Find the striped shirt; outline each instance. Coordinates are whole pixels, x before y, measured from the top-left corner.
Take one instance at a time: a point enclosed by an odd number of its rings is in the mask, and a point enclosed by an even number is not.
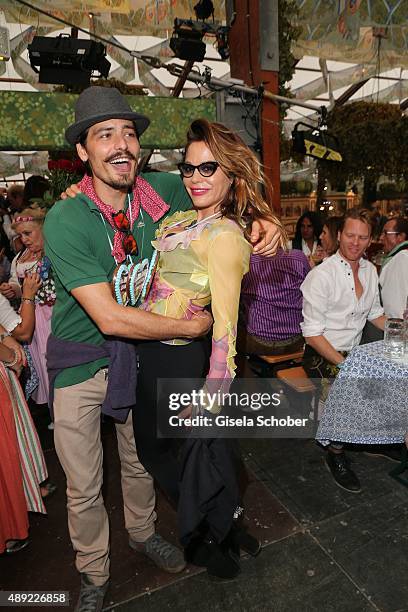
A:
[[[275,257],[265,257],[258,255],[251,255],[250,270],[243,278],[241,292],[241,324],[246,327],[249,334],[268,341],[284,340],[302,333],[300,326],[302,319],[302,294],[300,290],[300,286],[310,270],[310,266],[306,256],[299,249],[286,252],[280,250]]]

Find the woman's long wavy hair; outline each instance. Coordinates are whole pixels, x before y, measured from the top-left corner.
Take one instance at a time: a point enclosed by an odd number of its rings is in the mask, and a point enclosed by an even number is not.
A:
[[[328,218],[327,218],[323,225],[327,227],[329,234],[331,242],[331,247],[328,252],[328,256],[334,254],[337,250],[339,245],[338,240],[338,232],[341,226],[342,222],[342,217],[338,216],[333,216]]]
[[[322,231],[323,225],[320,217],[318,213],[314,211],[306,211],[298,218],[296,225],[294,238],[292,242],[292,248],[295,249],[302,250],[302,242],[301,225],[304,219],[308,219],[311,223],[313,227],[314,236],[314,240],[319,241],[319,237]]]
[[[204,142],[211,152],[225,175],[232,179],[231,187],[220,207],[220,211],[223,216],[235,221],[243,228],[246,238],[250,236],[251,226],[253,221],[262,217],[270,219],[277,225],[281,233],[280,246],[284,248],[287,241],[286,232],[281,221],[272,211],[272,188],[269,181],[263,172],[261,164],[255,155],[237,134],[222,124],[215,122],[210,122],[205,119],[199,119],[192,122],[187,134],[186,152],[191,144],[195,142]]]

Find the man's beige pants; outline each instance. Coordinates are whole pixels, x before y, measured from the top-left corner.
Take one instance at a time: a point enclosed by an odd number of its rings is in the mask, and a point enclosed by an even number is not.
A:
[[[67,494],[68,526],[73,547],[76,552],[76,567],[80,573],[85,573],[94,584],[98,586],[104,584],[109,577],[109,529],[108,518],[101,491],[103,479],[103,455],[100,424],[101,406],[106,394],[107,382],[105,371],[100,369],[93,378],[78,384],[55,390],[54,403],[54,416],[55,422],[54,437],[56,451],[67,478]],[[134,438],[131,412],[125,424],[116,424],[118,447],[121,464],[121,479],[124,508],[125,525],[130,537],[136,541],[142,542],[154,533],[155,510],[155,496],[153,480],[138,460]]]

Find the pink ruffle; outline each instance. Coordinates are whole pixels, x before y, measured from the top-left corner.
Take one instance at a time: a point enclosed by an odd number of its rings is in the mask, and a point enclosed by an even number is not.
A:
[[[171,227],[166,227],[165,232],[169,232],[170,235],[159,237],[153,243],[156,249],[161,252],[172,251],[180,245],[180,249],[187,249],[193,240],[198,240],[202,232],[207,226],[220,220],[220,217],[208,219],[208,222],[203,221],[195,227],[180,230],[180,227],[174,226],[174,234],[172,234]],[[235,223],[232,219],[231,223]]]

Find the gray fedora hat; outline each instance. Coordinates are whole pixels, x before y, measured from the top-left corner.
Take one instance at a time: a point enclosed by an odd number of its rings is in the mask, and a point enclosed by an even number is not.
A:
[[[81,134],[88,128],[97,123],[102,122],[108,119],[129,119],[135,124],[138,137],[146,130],[151,121],[145,116],[132,111],[126,99],[116,88],[96,86],[91,86],[83,91],[79,96],[75,106],[75,122],[66,129],[65,136],[66,140],[72,145],[76,144],[79,140]]]

